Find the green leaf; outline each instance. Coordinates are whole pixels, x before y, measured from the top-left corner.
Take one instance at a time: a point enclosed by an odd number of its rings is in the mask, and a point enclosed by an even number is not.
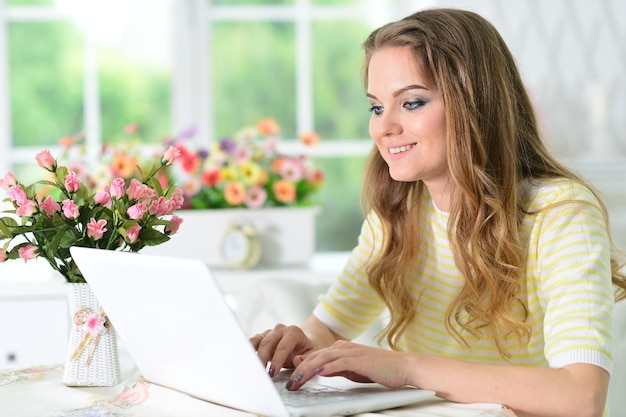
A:
[[[58,187],[58,184],[55,182],[54,182],[47,180],[41,180],[36,183],[37,184],[49,186]]]
[[[13,218],[5,217],[0,219],[0,239],[11,239],[16,236],[13,232],[12,228],[18,226],[18,223]]]
[[[60,186],[60,185],[64,187],[65,181],[65,177],[66,177],[68,173],[68,169],[66,167],[62,166],[58,166],[55,175],[57,182],[56,186]]]
[[[147,246],[155,246],[166,242],[171,239],[169,236],[155,229],[148,228],[140,230],[139,239],[137,239],[141,241]]]
[[[82,237],[70,230],[60,229],[54,239],[51,243],[51,249],[55,251],[59,248],[68,248],[75,245]]]

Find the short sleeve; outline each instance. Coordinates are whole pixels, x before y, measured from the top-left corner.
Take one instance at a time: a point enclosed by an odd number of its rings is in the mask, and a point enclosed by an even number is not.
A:
[[[362,226],[357,245],[353,250],[341,274],[325,294],[320,297],[319,303],[314,310],[314,315],[330,329],[341,336],[351,340],[357,337],[367,329],[380,315],[384,309],[384,304],[375,291],[369,286],[366,270],[366,266],[372,255],[378,251],[381,243],[382,235],[379,223],[373,216],[369,216]]]
[[[557,197],[558,202],[540,213],[541,220],[535,225],[537,235],[537,266],[541,284],[541,291],[546,302],[544,325],[545,355],[551,367],[558,368],[575,363],[595,364],[611,373],[613,358],[612,312],[614,303],[610,261],[610,243],[604,218],[598,202],[590,192],[581,186],[576,186]]]

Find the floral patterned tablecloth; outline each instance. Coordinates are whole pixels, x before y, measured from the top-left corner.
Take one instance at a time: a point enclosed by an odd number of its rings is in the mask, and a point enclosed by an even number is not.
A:
[[[122,374],[128,378],[123,383],[113,387],[67,387],[62,382],[63,368],[59,366],[43,366],[26,369],[0,372],[0,415],[4,417],[167,417],[175,416],[194,417],[218,416],[223,417],[250,417],[250,414],[196,399],[179,392],[150,383],[144,379],[132,368]],[[376,413],[363,413],[360,417],[396,416],[403,417],[516,417],[512,412],[494,404],[456,404],[436,398],[413,405]]]

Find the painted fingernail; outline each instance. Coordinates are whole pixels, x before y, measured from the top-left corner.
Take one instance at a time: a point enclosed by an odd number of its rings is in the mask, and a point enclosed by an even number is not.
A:
[[[317,375],[323,372],[324,371],[324,367],[320,367],[318,368],[313,372]]]
[[[275,375],[275,368],[271,367],[269,369],[269,375],[270,377],[274,377]]]
[[[294,381],[295,380],[289,379],[286,384],[285,387],[287,390],[291,390],[290,389],[294,382]]]
[[[303,372],[301,372],[297,374],[294,380],[297,384],[298,383],[302,380],[303,376]]]

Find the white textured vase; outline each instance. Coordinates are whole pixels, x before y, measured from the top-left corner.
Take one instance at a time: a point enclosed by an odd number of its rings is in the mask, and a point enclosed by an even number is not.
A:
[[[64,370],[63,383],[68,386],[113,386],[121,383],[121,375],[117,342],[117,336],[114,329],[110,324],[88,284],[84,283],[67,283],[69,313],[72,326],[70,333],[67,356]],[[96,332],[89,326],[94,323],[108,323],[104,328],[97,327],[103,331]]]
[[[157,246],[143,248],[142,253],[198,259],[213,267],[228,267],[221,255],[220,245],[228,228],[235,225],[251,225],[258,235],[261,251],[259,267],[289,266],[306,264],[311,258],[315,250],[315,223],[320,207],[306,207],[300,208],[282,207],[280,208],[242,209],[177,210],[176,214],[184,220],[177,233],[173,235],[170,241]]]

